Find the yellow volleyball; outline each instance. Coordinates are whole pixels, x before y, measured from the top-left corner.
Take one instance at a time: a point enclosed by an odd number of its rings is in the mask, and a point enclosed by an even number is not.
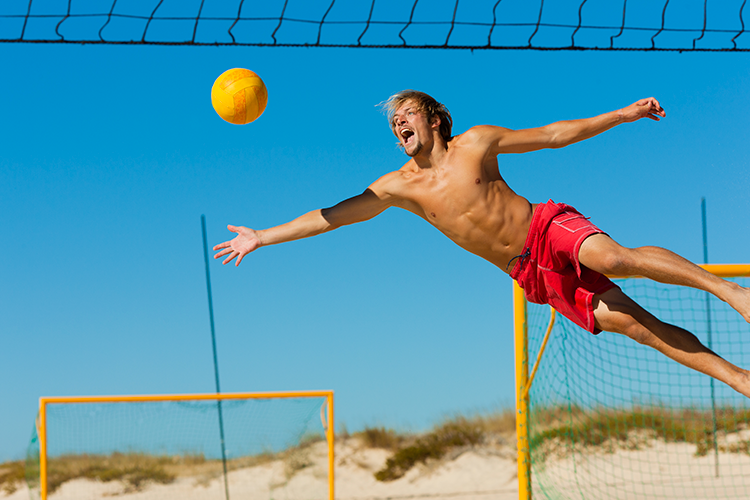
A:
[[[214,82],[211,93],[212,105],[219,116],[227,122],[240,125],[249,123],[257,119],[264,112],[267,102],[267,89],[261,78],[255,72],[241,68],[234,68],[224,72]]]

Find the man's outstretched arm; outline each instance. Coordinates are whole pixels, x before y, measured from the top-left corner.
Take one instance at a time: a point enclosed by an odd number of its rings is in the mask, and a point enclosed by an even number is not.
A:
[[[657,121],[666,116],[663,109],[654,97],[640,100],[624,108],[590,118],[556,122],[542,127],[519,130],[512,130],[499,127],[492,127],[488,126],[478,127],[485,139],[491,142],[491,153],[495,155],[505,153],[523,153],[548,148],[560,148],[587,139],[604,132],[622,123],[632,122],[643,118],[647,118]]]
[[[343,201],[332,207],[309,212],[287,223],[263,230],[254,230],[246,227],[229,225],[227,229],[238,234],[235,238],[217,245],[212,249],[219,252],[213,257],[217,259],[226,256],[222,263],[226,264],[237,258],[235,265],[238,266],[246,255],[263,246],[276,244],[313,236],[350,224],[367,220],[377,215],[392,205],[392,197],[388,195],[385,186],[392,174],[389,174],[371,186],[361,194]]]

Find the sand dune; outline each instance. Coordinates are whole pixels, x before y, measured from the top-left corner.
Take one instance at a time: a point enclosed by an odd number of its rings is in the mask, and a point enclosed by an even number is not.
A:
[[[590,453],[548,460],[544,466],[535,470],[536,478],[547,488],[546,493],[535,484],[535,498],[648,499],[701,500],[711,498],[750,499],[750,455],[724,452],[719,456],[720,474],[717,478],[714,455],[696,457],[694,445],[654,441],[642,449],[618,451],[614,453],[594,450]],[[355,439],[348,439],[336,445],[336,498],[342,500],[450,499],[455,500],[514,500],[518,498],[516,466],[513,450],[506,447],[473,447],[455,451],[444,459],[415,467],[398,480],[383,483],[375,480],[373,475],[391,454],[387,450],[365,448]],[[309,448],[301,461],[291,465],[288,458],[229,472],[230,498],[240,499],[327,499],[327,464],[325,443],[317,443]],[[140,491],[128,491],[117,481],[105,483],[79,479],[65,483],[51,496],[51,500],[81,500],[94,499],[151,500],[166,498],[189,500],[224,499],[224,482],[219,478],[181,477],[169,485],[149,484]],[[29,499],[29,491],[24,487],[9,495],[0,494],[2,500]]]
[[[380,482],[374,479],[374,473],[381,468],[390,454],[387,450],[363,448],[356,439],[349,439],[336,444],[335,486],[337,499],[348,500],[412,499],[495,500],[515,500],[517,496],[515,460],[509,456],[503,456],[492,449],[468,449],[454,453],[450,459],[413,468],[402,478],[389,482]],[[302,468],[291,471],[289,460],[277,460],[257,466],[232,471],[228,474],[230,498],[255,499],[328,499],[327,450],[324,442],[310,446]],[[169,484],[148,484],[140,491],[128,491],[120,482],[114,481],[105,483],[79,479],[66,482],[50,496],[50,500],[81,500],[94,499],[151,500],[166,498],[186,500],[224,499],[224,483],[220,477],[208,481],[192,477],[182,477]],[[28,500],[29,492],[25,486],[10,495],[0,494],[2,500]]]

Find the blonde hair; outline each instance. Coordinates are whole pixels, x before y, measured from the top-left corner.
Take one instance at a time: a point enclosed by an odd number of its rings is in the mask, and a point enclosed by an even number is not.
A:
[[[440,103],[429,95],[423,92],[408,89],[397,93],[393,95],[380,105],[386,114],[388,118],[391,129],[395,132],[394,115],[396,111],[401,105],[407,101],[413,101],[416,105],[418,111],[424,113],[431,123],[435,117],[440,118],[440,122],[439,131],[444,140],[447,142],[451,139],[452,119],[447,107]]]

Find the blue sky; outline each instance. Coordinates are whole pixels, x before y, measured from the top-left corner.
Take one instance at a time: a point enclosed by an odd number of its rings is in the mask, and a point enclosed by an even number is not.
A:
[[[661,123],[641,120],[566,149],[500,157],[501,174],[518,193],[537,203],[551,198],[577,207],[624,246],[663,245],[695,261],[702,261],[700,198],[707,197],[711,262],[749,262],[750,172],[747,159],[750,69],[746,54],[582,53],[182,47],[76,46],[7,44],[0,47],[2,116],[0,127],[0,263],[0,460],[23,457],[40,396],[212,392],[214,383],[200,226],[200,214],[206,214],[210,245],[230,239],[227,223],[262,229],[359,193],[376,178],[406,162],[376,105],[398,90],[413,88],[431,93],[451,109],[457,134],[478,123],[522,128],[603,113],[651,95],[660,100],[668,115]],[[335,389],[337,420],[353,430],[372,424],[419,430],[447,415],[510,406],[513,400],[511,281],[502,271],[458,248],[423,220],[393,208],[373,220],[307,240],[260,249],[238,268],[211,263],[221,384],[224,392]],[[233,126],[221,121],[210,105],[210,88],[217,75],[232,67],[247,67],[262,76],[270,92],[266,113],[251,125]]]

